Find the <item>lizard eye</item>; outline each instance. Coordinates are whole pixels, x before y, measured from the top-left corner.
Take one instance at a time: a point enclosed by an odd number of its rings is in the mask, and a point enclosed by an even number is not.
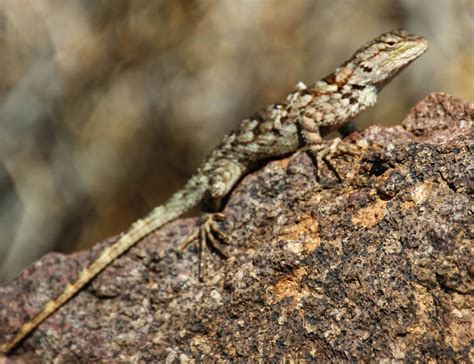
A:
[[[388,40],[385,42],[387,46],[391,47],[395,46],[397,42],[396,41],[392,39],[393,40]]]

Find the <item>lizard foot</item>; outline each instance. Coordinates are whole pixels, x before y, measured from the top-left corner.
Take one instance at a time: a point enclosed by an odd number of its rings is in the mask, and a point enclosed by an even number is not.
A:
[[[198,244],[199,259],[198,272],[199,279],[201,280],[204,269],[204,262],[208,247],[223,259],[227,259],[229,256],[222,250],[222,244],[228,243],[228,238],[224,232],[223,233],[218,223],[220,221],[224,221],[226,217],[221,213],[213,213],[209,214],[203,215],[203,221],[197,229],[183,241],[179,245],[178,250],[181,251],[185,250],[193,241],[197,240]]]
[[[315,159],[317,178],[319,182],[323,177],[320,166],[324,163],[327,167],[336,177],[341,183],[342,178],[337,169],[333,164],[331,160],[334,156],[342,154],[347,154],[353,156],[357,156],[356,147],[354,145],[346,143],[341,143],[341,138],[335,138],[329,146],[327,144],[323,143],[316,145],[312,145],[309,150]]]

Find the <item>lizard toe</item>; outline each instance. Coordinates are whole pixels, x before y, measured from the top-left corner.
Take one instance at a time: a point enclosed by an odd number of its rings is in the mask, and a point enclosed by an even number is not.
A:
[[[196,241],[198,245],[198,252],[199,256],[198,271],[199,278],[201,281],[205,270],[205,259],[208,249],[215,253],[221,258],[226,259],[230,257],[223,249],[222,244],[228,244],[229,238],[222,230],[218,222],[225,221],[225,216],[221,213],[213,213],[211,214],[202,215],[202,222],[198,228],[179,244],[178,250],[183,251],[192,243]]]

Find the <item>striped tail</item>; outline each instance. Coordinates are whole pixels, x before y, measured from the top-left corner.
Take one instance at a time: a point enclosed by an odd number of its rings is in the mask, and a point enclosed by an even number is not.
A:
[[[106,267],[117,258],[143,238],[168,222],[175,219],[188,210],[198,205],[202,200],[207,187],[207,180],[198,174],[191,178],[181,190],[177,192],[163,205],[159,206],[154,209],[144,218],[135,222],[131,226],[125,233],[121,235],[117,241],[103,250],[95,261],[82,270],[76,281],[68,284],[60,295],[47,303],[39,314],[29,321],[21,326],[17,334],[9,341],[0,346],[0,352],[7,353],[10,351],[44,320],[72,297],[85,285],[89,282]]]

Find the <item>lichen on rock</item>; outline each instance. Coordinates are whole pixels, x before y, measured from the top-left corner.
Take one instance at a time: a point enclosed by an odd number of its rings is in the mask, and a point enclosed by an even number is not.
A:
[[[222,225],[232,242],[227,248],[232,257],[226,261],[209,254],[204,282],[199,282],[196,274],[197,254],[194,248],[178,254],[176,246],[196,225],[196,219],[178,220],[149,236],[107,268],[91,284],[46,321],[17,349],[12,358],[34,361],[76,362],[113,361],[153,362],[259,360],[279,361],[293,359],[304,361],[351,360],[415,360],[470,361],[472,336],[473,278],[472,220],[474,105],[438,92],[418,103],[399,127],[372,126],[363,132],[352,134],[343,140],[355,153],[337,153],[332,161],[341,180],[326,166],[322,166],[319,182],[315,177],[315,165],[302,151],[284,160],[273,161],[245,178],[233,192],[223,212],[228,220]],[[110,238],[89,251],[68,255],[50,254],[27,269],[18,279],[0,288],[0,338],[10,335],[96,256],[99,250],[114,240]]]

